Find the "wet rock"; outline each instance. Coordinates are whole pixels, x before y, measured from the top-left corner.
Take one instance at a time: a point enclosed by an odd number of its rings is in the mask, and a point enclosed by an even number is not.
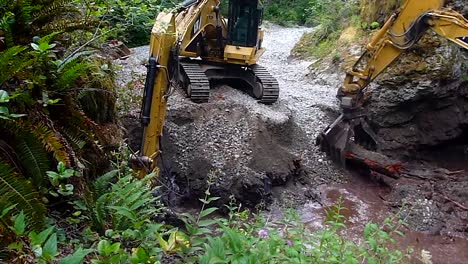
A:
[[[414,49],[402,55],[400,59],[381,76],[374,87],[371,101],[367,108],[368,116],[383,142],[381,149],[385,154],[401,158],[410,155],[422,147],[434,146],[461,136],[468,121],[468,101],[466,97],[467,83],[462,81],[462,65],[465,58],[460,48],[429,34]]]

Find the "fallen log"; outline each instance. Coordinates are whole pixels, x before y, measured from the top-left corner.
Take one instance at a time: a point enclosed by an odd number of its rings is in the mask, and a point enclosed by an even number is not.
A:
[[[355,144],[350,144],[348,151],[346,154],[346,162],[352,164],[356,165],[361,166],[377,173],[385,175],[392,178],[396,179],[400,178],[400,173],[402,169],[402,164],[400,161],[394,160],[383,154],[372,151],[367,150]]]

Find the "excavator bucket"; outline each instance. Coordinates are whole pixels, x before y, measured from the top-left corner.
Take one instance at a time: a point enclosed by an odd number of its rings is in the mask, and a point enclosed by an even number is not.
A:
[[[345,156],[349,141],[352,135],[350,134],[352,130],[350,126],[349,122],[344,120],[344,114],[342,114],[330,125],[318,136],[317,141],[317,145],[319,145],[321,150],[325,152],[330,156],[332,160],[339,162],[345,166]]]
[[[360,116],[349,118],[347,114],[342,114],[317,137],[317,145],[319,145],[322,151],[326,152],[330,156],[332,160],[337,162],[344,166],[346,166],[347,159],[354,156],[352,152],[353,148],[352,147],[353,144],[358,144],[367,149],[372,150],[376,150],[378,146],[378,142],[376,134],[374,132],[363,116]]]

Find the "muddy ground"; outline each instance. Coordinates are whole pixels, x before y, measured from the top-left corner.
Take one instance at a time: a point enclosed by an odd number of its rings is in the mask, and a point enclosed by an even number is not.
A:
[[[348,219],[354,236],[359,236],[363,225],[369,221],[379,221],[393,213],[398,213],[409,225],[405,239],[401,241],[402,245],[412,245],[417,250],[425,249],[432,252],[434,263],[467,263],[468,212],[463,203],[468,204],[468,178],[464,172],[463,160],[446,171],[439,169],[445,163],[436,158],[427,159],[425,164],[410,163],[410,172],[417,172],[416,178],[409,174],[386,185],[374,182],[363,173],[350,173],[332,163],[315,145],[315,137],[337,116],[338,108],[335,93],[343,75],[336,67],[332,70],[310,73],[308,68],[312,61],[298,60],[289,56],[291,49],[304,32],[312,30],[305,28],[285,28],[274,25],[267,25],[264,43],[268,50],[260,61],[278,80],[281,88],[280,100],[275,104],[267,106],[256,103],[254,99],[240,91],[224,85],[219,85],[212,89],[209,104],[195,104],[186,99],[183,90],[176,90],[169,101],[162,156],[164,161],[161,166],[172,187],[170,201],[181,206],[203,195],[210,177],[214,183],[211,194],[222,198],[220,202],[227,202],[233,197],[242,204],[251,207],[267,204],[271,215],[279,215],[281,208],[295,207],[311,228],[320,228],[324,217],[324,210],[340,197],[344,197],[344,205],[349,207]],[[134,149],[138,149],[141,131],[138,120],[140,99],[144,78],[145,68],[141,65],[147,56],[147,47],[135,48],[131,56],[119,62],[120,110],[130,146]],[[432,157],[440,150],[436,149],[425,156]],[[446,153],[454,153],[449,147]]]

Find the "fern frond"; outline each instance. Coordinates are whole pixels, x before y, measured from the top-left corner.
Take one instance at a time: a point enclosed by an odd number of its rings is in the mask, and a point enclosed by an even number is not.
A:
[[[75,146],[74,149],[82,149],[89,141],[86,137],[85,133],[81,132],[80,130],[76,130],[72,131],[71,128],[68,127],[63,130],[63,134],[65,135],[69,142],[70,142]]]
[[[60,64],[58,68],[58,71],[62,71],[63,69],[68,67],[71,64],[76,62],[79,58],[88,56],[96,52],[94,51],[86,50],[84,51],[78,52],[75,54],[64,59],[63,63]]]
[[[33,134],[29,133],[22,133],[21,135],[17,136],[15,149],[19,158],[20,162],[25,170],[36,186],[42,186],[44,179],[46,179],[46,173],[50,168],[50,162],[46,152],[42,145]]]
[[[22,174],[23,174],[22,169],[18,161],[19,160],[13,147],[5,141],[0,139],[0,160],[2,160],[6,163],[12,165],[16,171],[21,173]]]
[[[86,97],[90,96],[91,92],[91,90],[85,89],[81,89],[78,93],[76,98],[77,98],[78,101]]]
[[[20,9],[16,16],[16,17],[20,18],[18,20],[19,23],[27,25],[30,24],[31,18],[31,13],[33,9],[32,5],[31,4],[31,0],[20,0],[18,5]]]
[[[65,164],[69,164],[70,158],[61,139],[50,129],[46,125],[39,123],[39,124],[31,126],[31,133],[42,142],[42,144],[48,152],[52,153],[54,159],[58,162],[62,162]]]
[[[25,129],[24,123],[19,120],[2,120],[2,122],[0,122],[0,131],[3,135],[3,133],[10,135],[14,135],[19,134],[19,133]]]
[[[29,181],[6,164],[0,161],[0,211],[3,209],[16,204],[15,210],[22,211],[26,214],[26,221],[29,227],[34,230],[41,230],[44,224],[46,209],[44,204],[41,199],[41,196]]]
[[[39,43],[40,44],[45,43],[49,44],[55,36],[62,33],[63,32],[53,32],[49,34],[40,38]]]
[[[88,30],[94,27],[98,23],[94,22],[90,22],[76,19],[74,20],[57,20],[44,25],[42,28],[38,29],[38,32],[41,33],[57,31],[66,32],[72,32],[78,30]]]
[[[14,46],[14,40],[12,30],[12,26],[15,22],[15,15],[11,12],[5,12],[1,18],[0,21],[0,30],[4,32],[3,33],[5,37],[5,41],[7,45],[7,47],[11,47]]]
[[[55,16],[63,14],[63,9],[66,8],[70,9],[76,12],[78,11],[78,10],[69,4],[73,1],[69,0],[57,0],[53,1],[46,1],[42,8],[32,13],[33,17],[38,18],[44,17],[46,16],[50,17],[51,16]]]
[[[109,172],[108,172],[101,176],[96,179],[93,184],[95,194],[98,196],[99,196],[105,193],[106,189],[107,190],[111,183],[113,178],[117,175],[118,171],[119,170],[113,170]]]
[[[76,81],[81,77],[81,74],[85,73],[86,69],[89,67],[88,63],[84,62],[77,63],[73,62],[68,64],[71,66],[69,66],[64,68],[63,67],[61,72],[60,70],[60,75],[58,79],[56,80],[56,84],[57,90],[64,90],[73,86]]]
[[[26,59],[18,55],[26,49],[26,47],[15,46],[0,52],[0,85],[4,83],[11,78],[20,71],[24,69],[33,63],[33,60]]]

